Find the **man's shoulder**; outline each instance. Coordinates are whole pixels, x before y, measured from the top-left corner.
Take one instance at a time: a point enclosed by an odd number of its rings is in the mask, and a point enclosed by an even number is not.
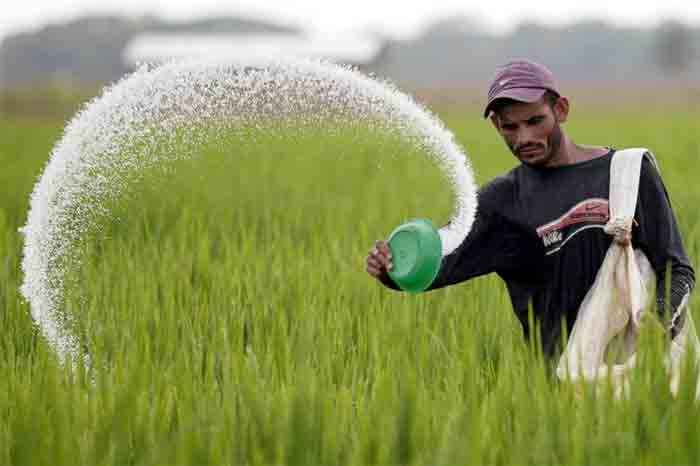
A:
[[[642,185],[651,181],[660,181],[660,172],[657,160],[653,154],[649,149],[641,149],[642,157],[640,171],[640,182]]]
[[[654,188],[663,190],[665,193],[665,188],[662,179],[659,165],[654,156],[650,151],[644,153],[641,165],[640,174],[640,190],[644,189],[649,186],[653,186]]]
[[[634,152],[642,154],[642,169],[647,169],[653,168],[656,172],[658,169],[658,163],[652,151],[646,148],[639,149],[634,149]],[[610,155],[614,156],[618,153],[628,149],[611,149]]]
[[[658,172],[658,164],[655,157],[651,151],[645,150],[643,155],[642,164],[642,170],[653,170],[654,172]]]

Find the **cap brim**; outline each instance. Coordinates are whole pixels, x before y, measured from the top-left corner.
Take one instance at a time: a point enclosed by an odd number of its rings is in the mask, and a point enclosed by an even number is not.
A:
[[[484,118],[488,117],[491,111],[491,107],[493,106],[494,102],[500,99],[510,99],[525,103],[533,103],[539,101],[547,91],[546,89],[538,88],[513,88],[509,89],[504,89],[489,100],[484,112]]]

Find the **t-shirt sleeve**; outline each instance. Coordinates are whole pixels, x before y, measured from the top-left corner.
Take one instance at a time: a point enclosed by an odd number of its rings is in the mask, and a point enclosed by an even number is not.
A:
[[[522,247],[527,232],[510,221],[505,212],[506,206],[512,204],[513,190],[512,181],[507,177],[499,177],[482,187],[477,194],[478,206],[474,222],[470,231],[462,243],[451,253],[443,258],[437,277],[426,291],[442,288],[493,272],[505,275],[511,274],[527,267],[526,262],[541,252],[539,249]],[[388,288],[399,289],[387,274],[379,280]]]
[[[483,187],[478,193],[479,205],[473,226],[463,242],[450,254],[444,257],[438,274],[435,280],[428,289],[432,290],[452,285],[493,272],[506,273],[511,270],[517,268],[521,261],[518,252],[518,232],[507,219],[502,207],[509,204],[508,198],[512,195],[510,189],[510,182],[504,178],[499,178]]]
[[[635,217],[639,227],[633,229],[633,243],[643,251],[648,258],[657,276],[657,299],[658,311],[666,321],[670,322],[672,337],[682,328],[685,316],[681,313],[676,313],[682,301],[694,286],[695,281],[694,272],[684,247],[681,234],[665,187],[658,170],[646,156],[642,164],[637,208]],[[668,299],[670,298],[670,312],[666,312]],[[670,276],[670,287],[666,281],[666,275]]]
[[[471,231],[457,249],[443,258],[439,272],[435,280],[428,289],[432,290],[459,283],[469,279],[496,271],[498,264],[499,247],[502,239],[502,222],[498,215],[490,212],[478,211]]]

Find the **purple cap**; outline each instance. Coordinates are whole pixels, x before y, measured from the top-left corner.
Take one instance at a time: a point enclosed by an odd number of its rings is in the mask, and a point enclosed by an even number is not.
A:
[[[526,60],[516,60],[508,63],[498,69],[488,92],[488,101],[484,113],[485,118],[489,116],[493,102],[498,99],[505,98],[527,103],[538,102],[548,89],[560,96],[557,84],[551,71],[543,65]]]

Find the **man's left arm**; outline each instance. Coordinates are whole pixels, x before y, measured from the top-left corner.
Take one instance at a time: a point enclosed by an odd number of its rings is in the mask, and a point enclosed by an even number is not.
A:
[[[658,309],[663,321],[669,323],[671,338],[675,337],[683,327],[685,320],[685,307],[681,307],[681,303],[687,297],[694,286],[695,281],[694,272],[687,255],[669,197],[659,173],[652,162],[645,156],[641,170],[638,201],[635,217],[639,227],[633,229],[633,244],[645,253],[656,273],[657,279],[657,301]],[[670,276],[670,287],[665,281]]]

